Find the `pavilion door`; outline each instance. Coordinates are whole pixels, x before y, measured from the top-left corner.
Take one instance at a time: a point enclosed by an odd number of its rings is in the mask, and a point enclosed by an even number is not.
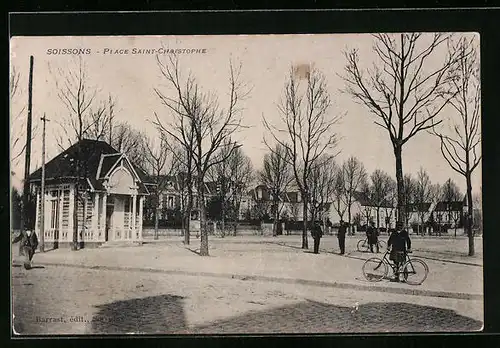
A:
[[[105,236],[105,241],[109,241],[110,239],[111,232],[113,231],[113,227],[114,209],[114,200],[112,196],[110,196],[107,202],[106,207],[106,215]]]

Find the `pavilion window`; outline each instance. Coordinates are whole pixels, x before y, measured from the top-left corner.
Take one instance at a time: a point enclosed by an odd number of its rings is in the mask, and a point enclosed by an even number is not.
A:
[[[70,205],[69,201],[70,191],[68,190],[64,190],[62,200],[63,198],[62,211],[62,228],[64,229],[68,229],[69,227],[69,218],[70,220],[69,213],[69,205]]]
[[[53,229],[57,229],[59,224],[59,198],[57,189],[50,192],[50,228]]]
[[[127,229],[129,228],[131,220],[130,217],[130,207],[131,203],[130,201],[130,197],[127,199],[125,199],[124,210],[124,228]]]

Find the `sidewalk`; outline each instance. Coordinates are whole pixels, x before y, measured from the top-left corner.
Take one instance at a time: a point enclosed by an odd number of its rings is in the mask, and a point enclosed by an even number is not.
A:
[[[61,265],[97,269],[168,273],[190,276],[201,276],[231,278],[244,280],[267,281],[295,284],[301,284],[357,290],[426,296],[478,300],[482,300],[483,288],[482,267],[457,264],[425,259],[430,269],[429,276],[421,286],[413,286],[402,283],[394,283],[384,280],[377,283],[371,283],[365,280],[361,270],[364,260],[374,255],[355,252],[342,256],[324,250],[318,256],[293,245],[278,245],[279,239],[268,238],[218,239],[210,240],[210,257],[201,257],[195,253],[200,240],[194,239],[188,249],[178,239],[144,244],[144,246],[89,249],[85,249],[75,252],[61,249],[35,255],[33,263],[43,265]],[[351,244],[357,240],[352,239]]]

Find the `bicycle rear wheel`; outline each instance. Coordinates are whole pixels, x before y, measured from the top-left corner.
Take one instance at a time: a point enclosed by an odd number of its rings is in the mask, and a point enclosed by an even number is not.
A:
[[[368,242],[365,240],[359,240],[357,244],[357,250],[361,252],[366,252],[370,250],[370,248]]]
[[[383,278],[387,276],[388,272],[388,266],[386,262],[379,258],[373,258],[366,260],[362,267],[363,275],[368,281],[375,282],[381,281]]]
[[[427,277],[429,270],[427,264],[423,261],[419,259],[411,259],[404,264],[403,269],[403,275],[405,280],[407,284],[414,285],[419,285],[423,283]]]

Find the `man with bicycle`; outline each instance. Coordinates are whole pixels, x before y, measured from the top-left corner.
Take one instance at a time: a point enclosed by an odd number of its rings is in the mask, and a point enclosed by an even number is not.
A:
[[[396,228],[394,232],[390,235],[387,245],[388,250],[390,250],[390,255],[389,259],[395,263],[396,267],[395,281],[399,282],[399,269],[401,265],[405,261],[407,253],[411,253],[411,241],[408,232],[404,228],[403,223],[398,221],[396,224]]]

